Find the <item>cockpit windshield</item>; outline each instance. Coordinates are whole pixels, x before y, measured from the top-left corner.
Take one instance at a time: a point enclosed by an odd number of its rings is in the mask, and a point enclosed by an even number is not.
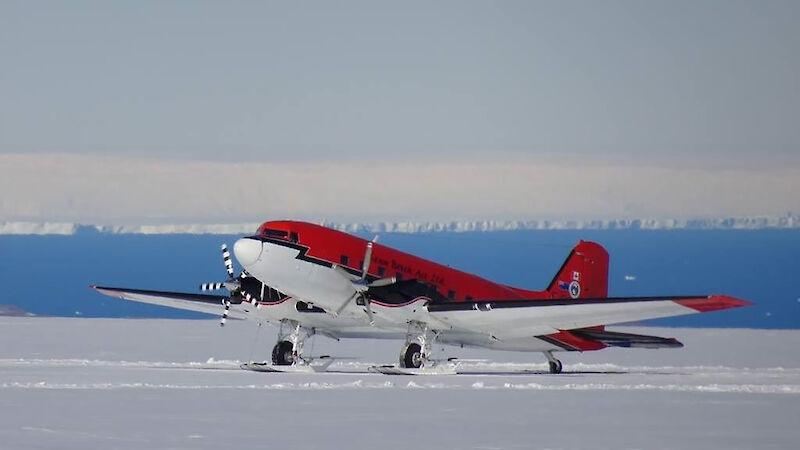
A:
[[[283,230],[269,227],[269,223],[264,223],[258,230],[258,235],[264,237],[289,241],[293,243],[298,243],[298,236],[297,232],[287,230]]]
[[[262,228],[259,232],[260,235],[267,237],[271,237],[284,239],[288,239],[288,233],[287,231],[271,229],[267,228]]]

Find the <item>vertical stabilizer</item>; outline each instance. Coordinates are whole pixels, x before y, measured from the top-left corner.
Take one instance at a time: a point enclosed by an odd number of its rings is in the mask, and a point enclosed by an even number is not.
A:
[[[573,249],[556,275],[550,283],[547,290],[553,298],[603,298],[608,296],[608,270],[609,256],[607,251],[599,244],[587,241],[580,241]]]

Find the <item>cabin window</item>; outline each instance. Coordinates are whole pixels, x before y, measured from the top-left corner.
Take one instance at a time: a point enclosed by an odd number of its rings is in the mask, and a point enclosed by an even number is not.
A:
[[[292,232],[288,235],[290,236],[290,241],[293,243],[297,243],[298,241],[298,233],[294,232]]]
[[[345,266],[347,266],[349,263],[349,259],[347,255],[341,255],[340,259],[340,263]]]
[[[385,267],[379,266],[378,269],[378,276],[383,277],[385,273]]]
[[[449,290],[447,295],[448,299],[453,300],[455,299],[456,295],[455,291],[453,290]]]

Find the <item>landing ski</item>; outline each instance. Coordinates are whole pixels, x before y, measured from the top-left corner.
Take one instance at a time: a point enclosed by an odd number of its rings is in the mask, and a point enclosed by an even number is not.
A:
[[[369,372],[378,373],[389,375],[456,375],[457,373],[455,365],[438,365],[426,368],[405,368],[394,365],[378,365],[367,368]]]
[[[277,365],[265,362],[251,362],[240,364],[241,369],[259,372],[264,372],[299,373],[313,373],[326,372],[328,368],[337,358],[326,356],[315,358],[298,364],[286,365]]]

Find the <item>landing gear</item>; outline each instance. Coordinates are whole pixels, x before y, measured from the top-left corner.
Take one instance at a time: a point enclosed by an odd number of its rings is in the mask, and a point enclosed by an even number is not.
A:
[[[299,322],[291,320],[285,319],[281,321],[279,329],[277,342],[272,351],[272,363],[277,366],[285,366],[306,364],[306,360],[302,356],[303,347],[307,339],[314,335],[314,329],[301,327]]]
[[[272,364],[280,366],[289,365],[293,364],[295,360],[293,352],[293,346],[292,342],[288,341],[280,341],[273,347],[272,354]]]
[[[336,359],[329,356],[312,357],[303,355],[303,349],[305,342],[315,334],[315,329],[303,327],[296,321],[285,319],[280,322],[277,342],[272,350],[271,361],[257,362],[252,361],[239,365],[242,369],[260,372],[303,373],[325,372]]]
[[[563,367],[561,361],[555,358],[550,351],[545,351],[544,353],[548,360],[549,368],[550,373],[554,374],[558,374],[562,372]]]
[[[555,362],[549,362],[549,367],[550,373],[554,374],[558,374],[562,372],[562,363],[558,360],[553,361]]]
[[[417,343],[411,343],[406,345],[401,355],[401,367],[408,368],[419,368],[423,365],[425,358],[423,354],[421,345]]]
[[[409,324],[405,343],[400,354],[399,361],[400,368],[410,368],[415,369],[422,368],[427,361],[431,350],[431,346],[438,335],[427,328],[427,324],[415,321],[411,321]]]

